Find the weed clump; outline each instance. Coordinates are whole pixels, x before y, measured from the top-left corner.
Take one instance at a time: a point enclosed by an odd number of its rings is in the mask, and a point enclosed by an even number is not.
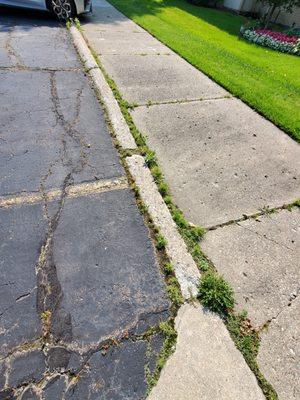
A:
[[[176,307],[179,307],[184,302],[180,289],[178,285],[177,279],[174,277],[169,279],[167,287],[167,291],[172,302]]]
[[[232,289],[229,285],[221,276],[214,272],[210,271],[202,276],[200,280],[198,296],[204,307],[208,308],[212,311],[216,312],[220,314],[228,314],[229,311],[233,309],[234,305],[234,294]]]
[[[156,248],[159,250],[161,250],[165,248],[167,244],[167,242],[163,235],[159,234],[157,234],[156,237]]]

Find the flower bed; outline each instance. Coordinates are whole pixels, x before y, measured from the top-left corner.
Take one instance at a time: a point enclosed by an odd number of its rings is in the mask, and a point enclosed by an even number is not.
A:
[[[286,34],[265,29],[259,29],[256,28],[252,29],[247,29],[242,33],[244,38],[249,41],[257,44],[263,46],[268,47],[275,50],[287,53],[296,55],[300,56],[300,38],[296,36],[290,36]]]

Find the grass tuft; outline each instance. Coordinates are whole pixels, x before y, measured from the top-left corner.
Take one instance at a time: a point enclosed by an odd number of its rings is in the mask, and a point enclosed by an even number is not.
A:
[[[156,166],[156,161],[157,163],[156,156],[156,155],[154,151],[152,151],[148,150],[145,156],[145,161],[146,163],[150,168]]]
[[[167,242],[163,235],[159,234],[157,234],[156,237],[156,246],[157,250],[161,250],[166,248]]]
[[[200,280],[198,296],[202,303],[204,307],[208,308],[212,311],[221,314],[228,314],[228,312],[234,308],[234,294],[232,289],[229,285],[221,276],[214,272],[210,271],[204,274],[203,274]]]
[[[168,275],[169,275],[173,274],[174,270],[172,264],[170,263],[166,263],[164,267],[165,274]]]
[[[260,371],[257,362],[256,358],[258,353],[260,341],[259,335],[258,331],[253,328],[245,312],[237,315],[231,314],[228,315],[225,321],[228,330],[236,346],[241,352],[250,368],[255,375],[264,394],[268,400],[278,400],[278,396],[271,384],[266,380]]]

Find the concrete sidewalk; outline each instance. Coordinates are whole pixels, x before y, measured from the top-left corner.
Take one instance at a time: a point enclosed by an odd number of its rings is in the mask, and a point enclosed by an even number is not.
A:
[[[94,15],[82,22],[84,35],[90,45],[97,53],[106,72],[116,83],[124,99],[135,105],[132,116],[137,128],[147,137],[149,146],[155,151],[175,201],[190,222],[206,227],[209,231],[202,246],[208,256],[235,289],[238,309],[246,308],[253,323],[259,328],[268,324],[268,330],[263,331],[258,361],[265,376],[275,388],[282,399],[295,400],[300,397],[299,372],[300,339],[298,294],[299,286],[300,211],[295,208],[291,211],[282,210],[284,204],[293,203],[300,195],[300,146],[282,131],[237,99],[233,98],[224,90],[118,11],[104,0],[95,0]],[[277,207],[279,212],[267,216],[261,211],[267,207]],[[246,215],[250,216],[261,212],[261,217],[239,222]],[[194,398],[187,389],[186,399]],[[162,391],[155,398],[165,399]],[[187,368],[187,361],[181,368]]]
[[[163,335],[149,330],[170,317],[170,304],[149,232],[138,209],[116,150],[113,145],[103,112],[84,72],[67,30],[43,15],[6,10],[6,18],[1,14],[0,33],[0,235],[0,399],[44,400],[91,399],[136,399],[145,397],[147,389],[146,367],[152,371],[158,352],[162,349]]]

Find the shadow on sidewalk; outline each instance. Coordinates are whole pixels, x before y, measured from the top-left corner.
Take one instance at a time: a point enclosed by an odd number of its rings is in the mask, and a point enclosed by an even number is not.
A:
[[[187,2],[187,0],[162,0],[158,1],[140,0],[112,0],[111,4],[118,9],[128,17],[132,19],[147,15],[159,16],[160,13],[163,24],[163,10],[167,8],[170,10],[172,9],[178,9],[182,11],[182,13],[187,13],[196,18],[194,23],[197,23],[197,18],[206,22],[231,35],[235,36],[238,34],[240,27],[244,20],[244,17],[235,15],[226,11],[196,6]],[[116,23],[123,20],[123,16],[118,13],[109,11],[110,16],[105,19],[105,13],[109,14],[104,6],[99,6],[99,2],[95,1],[94,6],[94,13],[97,17],[93,16],[96,21],[100,15],[102,23]],[[93,22],[93,17],[84,17],[84,21]],[[178,20],[174,20],[174,24],[178,24]]]

